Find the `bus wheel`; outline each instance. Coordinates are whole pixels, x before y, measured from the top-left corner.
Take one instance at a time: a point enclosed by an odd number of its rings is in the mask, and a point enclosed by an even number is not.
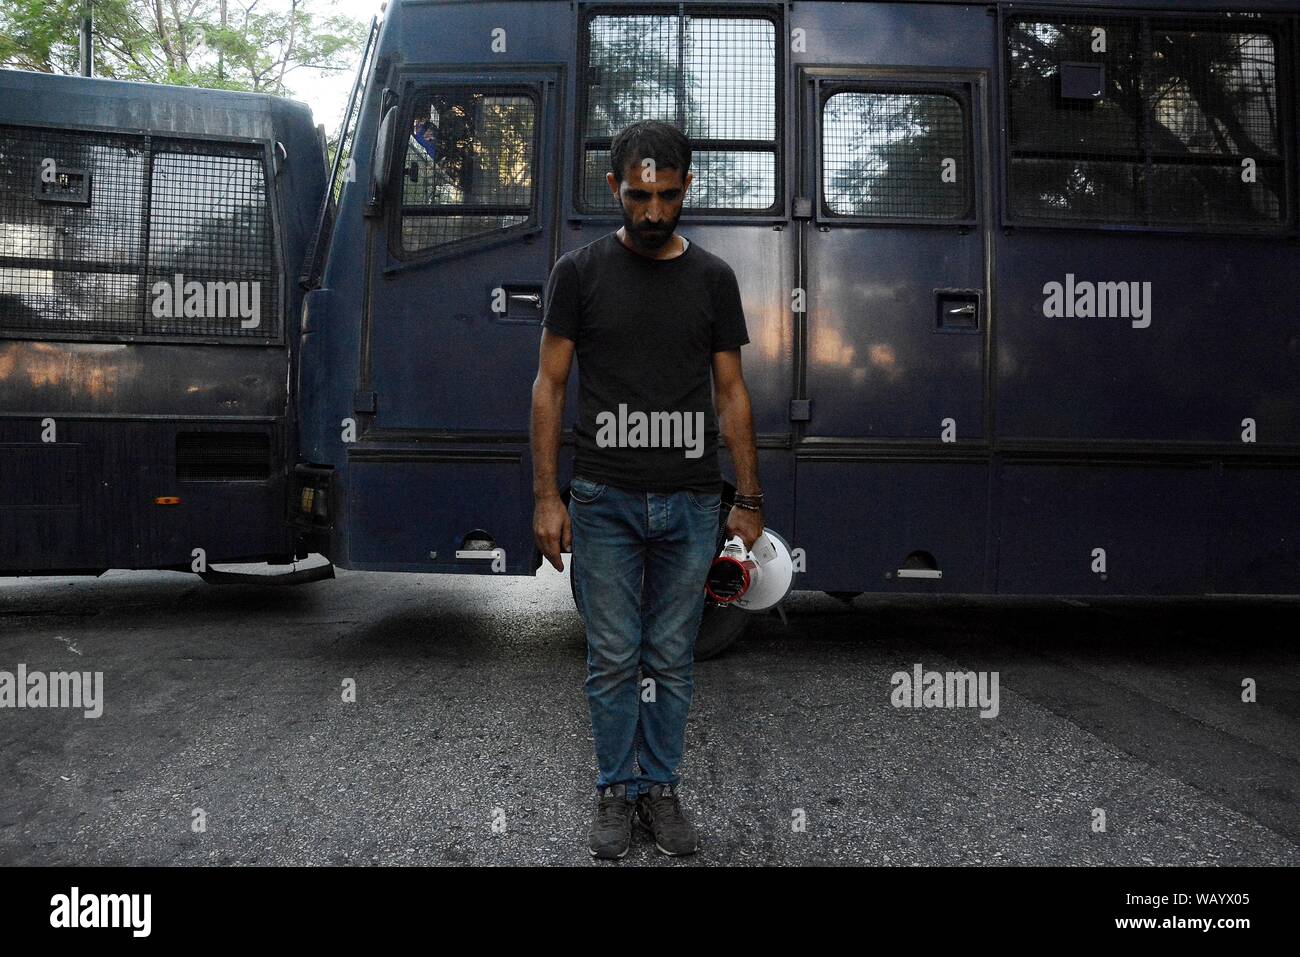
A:
[[[740,638],[749,625],[752,614],[741,609],[729,607],[706,600],[695,648],[695,661],[701,661],[716,657]]]

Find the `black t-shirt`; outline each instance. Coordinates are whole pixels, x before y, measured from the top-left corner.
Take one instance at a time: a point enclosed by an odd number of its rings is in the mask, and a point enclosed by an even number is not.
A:
[[[712,357],[715,352],[736,349],[749,342],[737,281],[731,266],[692,241],[678,257],[657,261],[627,248],[614,232],[561,256],[552,270],[546,289],[545,328],[574,341],[579,371],[579,412],[576,433],[575,473],[602,483],[638,491],[720,491],[721,479],[717,456],[718,427],[712,394]]]

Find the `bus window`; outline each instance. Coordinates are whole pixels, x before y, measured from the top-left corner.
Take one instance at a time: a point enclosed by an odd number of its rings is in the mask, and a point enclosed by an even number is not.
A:
[[[404,161],[401,228],[402,248],[407,254],[431,250],[482,235],[499,233],[532,220],[535,171],[536,102],[524,93],[487,92],[466,88],[446,88],[426,92],[416,105]]]
[[[152,300],[146,312],[146,330],[154,333],[272,338],[279,336],[277,270],[263,157],[259,146],[168,143],[155,149],[152,165],[148,287],[153,301],[158,283],[174,283],[178,273],[186,283],[199,282],[205,291],[215,285],[214,304],[224,308],[207,310],[202,317],[155,308]],[[228,283],[236,283],[239,309],[232,301],[220,301]]]
[[[831,215],[912,220],[960,220],[969,216],[971,174],[962,104],[947,93],[848,91],[828,96],[822,111],[822,199]]]
[[[199,143],[127,135],[4,127],[0,129],[0,254],[7,262],[0,270],[0,328],[52,334],[279,337],[277,262],[262,147],[253,144]],[[204,291],[202,308],[185,309],[188,283],[198,282]],[[74,170],[72,202],[60,187],[61,170]],[[236,310],[240,295],[249,309]]]
[[[1107,16],[1052,16],[1048,19],[1010,19],[1006,26],[1009,181],[1008,221],[1278,227],[1286,220],[1286,156],[1278,123],[1292,108],[1285,84],[1279,97],[1276,38],[1270,32],[1241,30],[1246,25],[1181,18]],[[1099,86],[1096,97],[1081,97],[1062,80],[1064,67],[1091,69]]]
[[[138,333],[141,320],[139,277],[145,261],[142,242],[147,158],[144,138],[118,134],[59,131],[7,126],[0,128],[0,258],[0,327],[17,331],[89,333]],[[58,185],[69,169],[81,180],[79,202],[64,202]]]
[[[684,204],[694,210],[768,210],[777,200],[776,28],[772,20],[734,16],[687,17],[684,28],[678,15],[611,15],[590,16],[586,32],[585,107],[581,118],[584,176],[581,204],[590,212],[616,211],[616,205],[605,180],[613,134],[636,119],[658,119],[675,123],[691,140],[693,181]]]

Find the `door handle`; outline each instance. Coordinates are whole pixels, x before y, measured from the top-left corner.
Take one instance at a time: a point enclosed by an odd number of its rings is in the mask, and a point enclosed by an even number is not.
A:
[[[937,310],[935,314],[936,332],[978,333],[980,324],[979,292],[971,290],[935,290]]]
[[[920,579],[942,579],[942,571],[938,569],[912,568],[899,568],[895,573],[897,578]]]
[[[536,325],[540,323],[544,306],[543,290],[545,281],[517,281],[515,282],[502,282],[499,287],[504,293],[504,311],[496,316],[497,321],[503,322]]]

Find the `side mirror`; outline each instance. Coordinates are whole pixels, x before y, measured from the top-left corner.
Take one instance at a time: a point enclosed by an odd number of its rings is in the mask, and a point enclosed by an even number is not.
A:
[[[393,138],[397,109],[395,105],[388,109],[379,125],[377,136],[371,173],[372,187],[371,205],[376,205],[382,202],[383,195],[387,187],[392,164]]]

